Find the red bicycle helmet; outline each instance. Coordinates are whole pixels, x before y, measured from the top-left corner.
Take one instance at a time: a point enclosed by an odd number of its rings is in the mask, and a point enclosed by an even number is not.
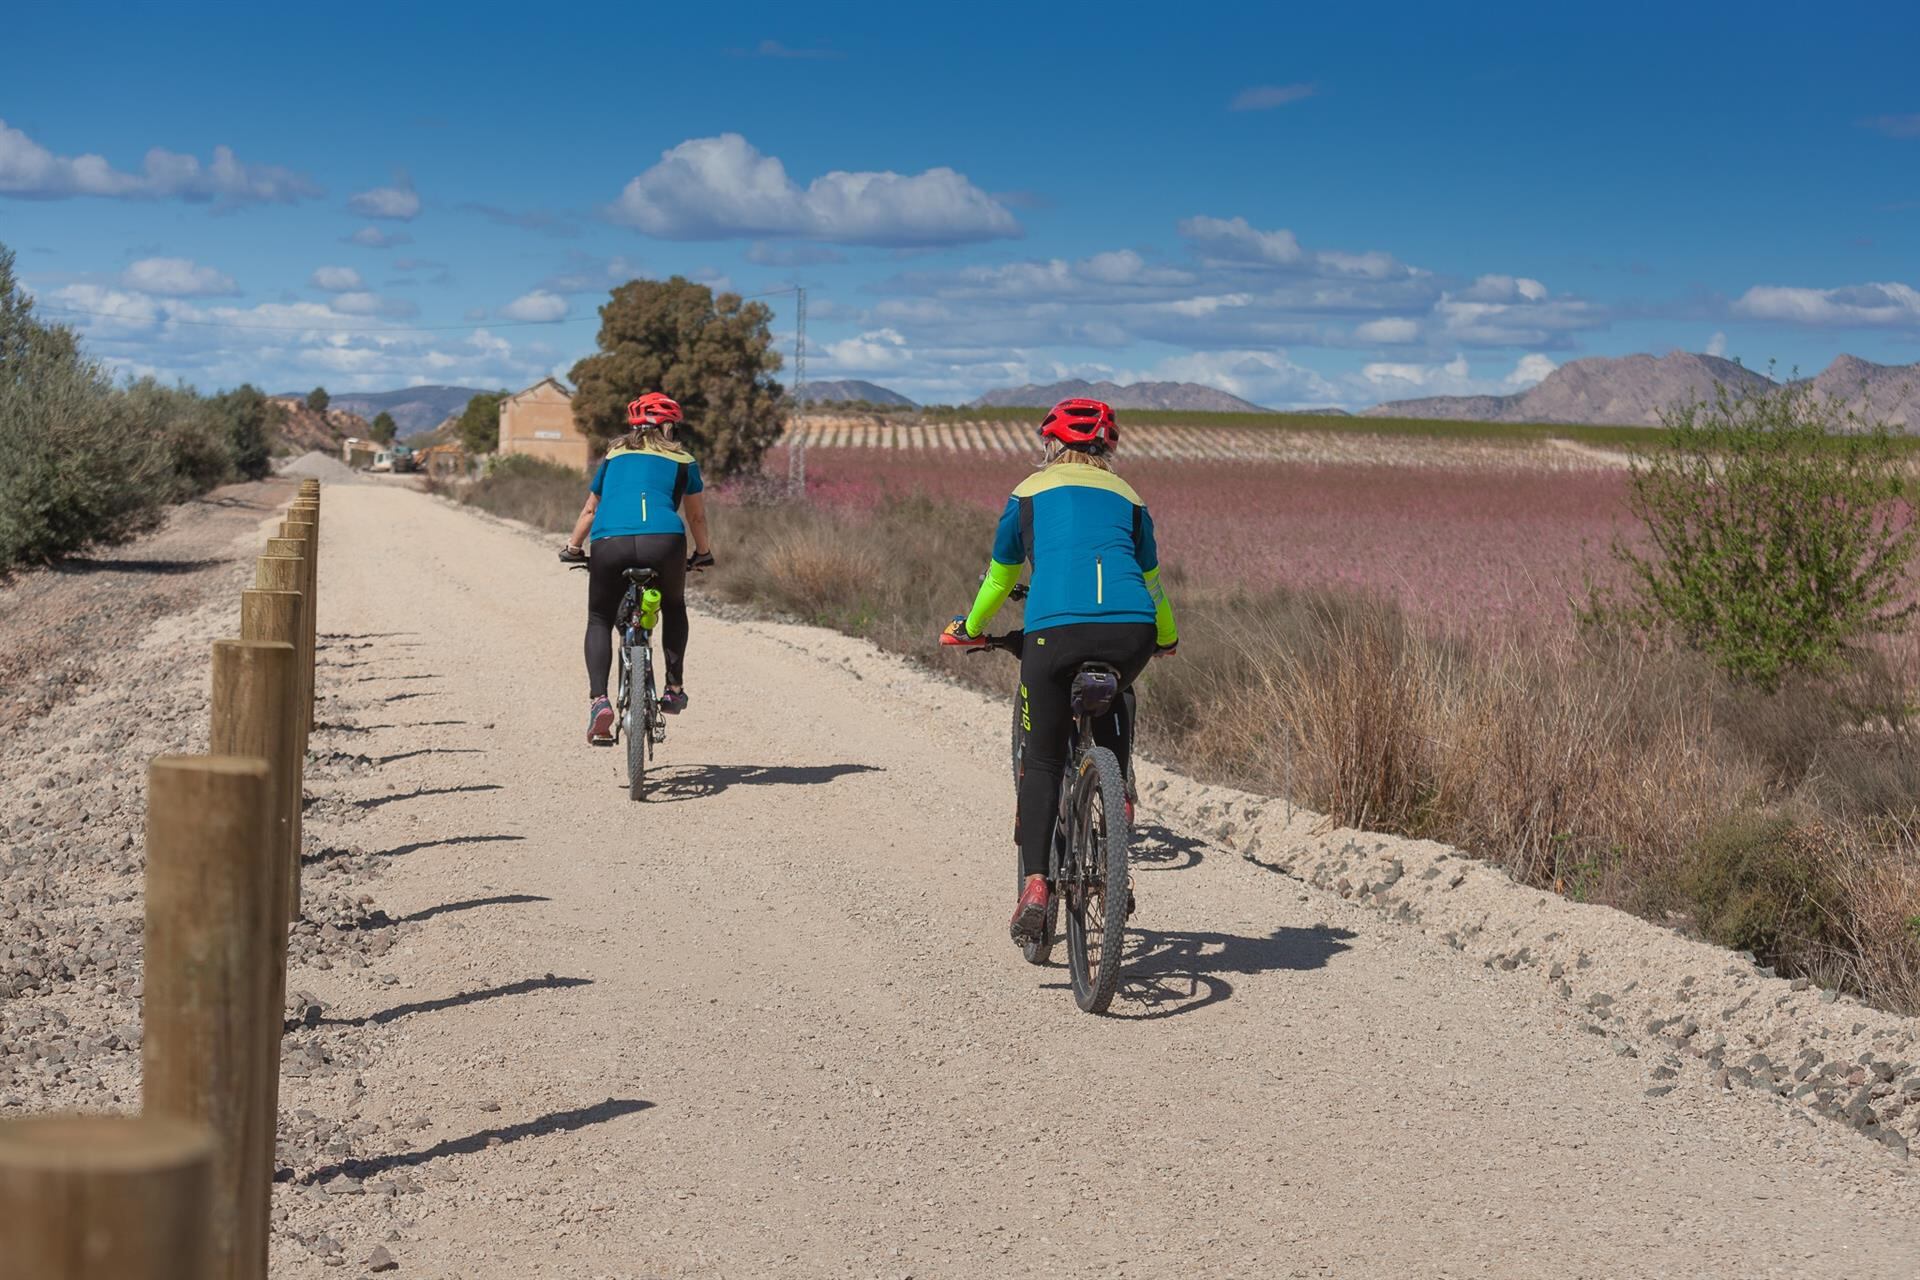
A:
[[[1057,440],[1068,447],[1099,452],[1112,448],[1118,442],[1119,434],[1114,413],[1109,405],[1100,401],[1082,398],[1070,398],[1057,403],[1045,416],[1037,432],[1042,438]]]
[[[627,408],[627,423],[633,427],[656,426],[684,422],[684,415],[680,405],[664,393],[649,392],[630,402]]]

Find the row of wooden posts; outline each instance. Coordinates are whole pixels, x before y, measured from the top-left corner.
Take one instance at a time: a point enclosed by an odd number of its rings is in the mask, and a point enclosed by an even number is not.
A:
[[[0,1277],[64,1280],[259,1280],[267,1273],[289,923],[300,918],[301,787],[313,715],[320,490],[308,479],[256,563],[255,588],[241,592],[239,637],[213,643],[209,755],[157,757],[150,762],[147,803],[141,1110],[134,1115],[54,1114],[0,1123]]]

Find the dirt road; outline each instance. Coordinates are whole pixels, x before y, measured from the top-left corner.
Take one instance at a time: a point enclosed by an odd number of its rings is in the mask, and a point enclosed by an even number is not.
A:
[[[282,1187],[276,1275],[326,1275],[326,1252],[356,1265],[378,1244],[410,1275],[479,1277],[830,1276],[1912,1276],[1920,1262],[1917,1186],[1900,1159],[1839,1127],[1695,1082],[1649,1098],[1648,1066],[1585,1031],[1537,982],[1472,962],[1436,939],[1146,820],[1135,959],[1112,1018],[1079,1015],[1059,969],[1029,969],[1006,940],[1010,816],[1002,708],[844,638],[796,626],[695,618],[688,714],[672,723],[661,792],[644,806],[627,801],[614,754],[585,747],[579,651],[585,589],[540,540],[409,491],[369,486],[327,492],[322,742],[352,759],[314,782],[313,830],[383,871],[372,892],[405,933],[365,967],[297,968],[289,983],[327,1005],[313,1033],[345,1069],[289,1081],[288,1105],[345,1128]]]

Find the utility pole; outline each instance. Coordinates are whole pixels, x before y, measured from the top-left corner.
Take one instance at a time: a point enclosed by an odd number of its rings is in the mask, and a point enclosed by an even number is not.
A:
[[[795,335],[793,399],[794,413],[790,426],[789,477],[790,490],[794,496],[804,498],[806,490],[805,452],[806,448],[804,429],[800,419],[805,404],[804,395],[806,379],[806,292],[804,287],[795,286],[796,302],[796,331]]]

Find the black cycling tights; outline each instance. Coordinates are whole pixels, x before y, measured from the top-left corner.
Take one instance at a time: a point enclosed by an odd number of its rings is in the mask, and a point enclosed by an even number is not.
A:
[[[653,568],[658,576],[654,585],[661,591],[666,684],[680,687],[689,628],[685,598],[686,540],[682,533],[602,537],[592,542],[589,567],[588,622],[585,639],[585,657],[591,697],[606,697],[612,656],[612,631],[627,585],[623,572],[630,568]]]
[[[1026,633],[1021,662],[1021,690],[1025,739],[1016,831],[1023,875],[1047,873],[1049,848],[1069,735],[1072,725],[1071,684],[1078,667],[1086,661],[1103,661],[1119,670],[1122,690],[1130,686],[1156,652],[1156,629],[1152,623],[1076,623]],[[1130,726],[1117,698],[1112,711],[1095,722],[1096,743],[1115,752],[1124,773],[1130,753]]]

